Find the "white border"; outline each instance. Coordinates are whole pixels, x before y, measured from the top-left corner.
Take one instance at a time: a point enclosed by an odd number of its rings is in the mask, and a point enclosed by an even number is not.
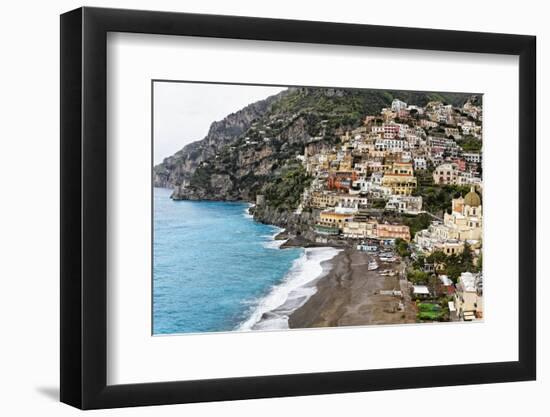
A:
[[[518,58],[511,56],[399,50],[269,42],[110,33],[108,40],[108,384],[152,382],[245,376],[518,360],[518,139]],[[173,79],[292,85],[304,85],[471,92],[484,92],[484,297],[485,319],[483,323],[430,325],[389,326],[290,331],[210,334],[164,337],[151,337],[151,180],[150,175],[151,153],[151,79]]]

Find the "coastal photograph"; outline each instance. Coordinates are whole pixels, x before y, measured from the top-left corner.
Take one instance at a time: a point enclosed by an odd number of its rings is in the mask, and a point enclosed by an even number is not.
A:
[[[483,191],[482,146],[483,94],[470,92],[437,92],[240,84],[154,80],[152,92],[152,194],[153,198],[152,287],[152,335],[328,328],[359,326],[478,322],[483,320]]]

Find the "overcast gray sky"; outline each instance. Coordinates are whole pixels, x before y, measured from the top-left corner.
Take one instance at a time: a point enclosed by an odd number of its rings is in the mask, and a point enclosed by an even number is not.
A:
[[[204,138],[208,131],[210,124],[214,121],[222,120],[227,115],[241,109],[247,105],[277,93],[285,89],[281,87],[249,86],[225,84],[212,84],[169,82],[154,82],[154,165],[160,163],[164,158],[173,154],[187,144]]]

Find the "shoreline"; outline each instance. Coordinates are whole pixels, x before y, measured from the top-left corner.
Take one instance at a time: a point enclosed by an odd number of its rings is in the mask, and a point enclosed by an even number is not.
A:
[[[241,323],[235,330],[266,330],[375,325],[380,324],[393,324],[416,323],[416,313],[409,296],[400,297],[383,294],[378,292],[396,290],[407,294],[406,281],[400,282],[399,273],[394,277],[383,277],[376,271],[367,271],[367,263],[374,257],[366,253],[357,251],[354,245],[336,245],[314,242],[277,224],[263,222],[255,218],[254,213],[255,204],[249,201],[216,201],[247,204],[244,215],[252,221],[265,224],[275,228],[270,247],[274,249],[301,248],[305,251],[295,262],[280,283],[273,287],[265,296],[261,298],[247,320]],[[308,255],[316,253],[330,253],[329,258],[318,261],[308,259]],[[403,265],[381,263],[380,269],[399,269]],[[316,271],[313,275],[313,267]]]
[[[321,277],[316,283],[317,291],[300,307],[290,314],[288,322],[290,329],[304,328],[335,327],[386,324],[393,324],[416,323],[416,314],[406,290],[406,281],[401,281],[398,274],[393,277],[383,277],[376,271],[367,271],[367,264],[372,256],[358,251],[353,248],[349,248],[337,254],[332,260],[326,261],[324,267],[329,269],[328,273]],[[404,294],[403,298],[392,295],[380,294],[380,291],[390,291],[397,290]],[[401,268],[402,264],[396,265],[381,263],[380,269]],[[403,309],[398,308],[400,301],[403,305]]]
[[[343,241],[341,245],[335,245],[334,242],[328,243],[319,243],[307,238],[300,234],[289,231],[289,224],[278,224],[268,220],[265,221],[255,216],[256,203],[249,200],[232,200],[210,199],[175,199],[170,196],[170,199],[175,202],[179,201],[202,202],[238,203],[247,205],[246,212],[247,217],[248,217],[254,221],[281,229],[274,237],[275,241],[285,240],[280,247],[281,249],[290,248],[313,248],[332,247],[338,249],[346,248],[346,245]],[[174,188],[166,187],[152,187],[155,188],[161,188],[171,190]],[[293,212],[287,210],[286,213],[290,214]]]
[[[279,283],[275,285],[262,297],[258,299],[248,318],[237,326],[236,330],[244,331],[253,330],[266,330],[289,329],[288,320],[290,315],[308,301],[311,296],[317,291],[316,283],[329,272],[325,264],[339,254],[339,250],[331,247],[322,248],[303,248],[303,252],[296,260]],[[280,248],[272,247],[279,250]]]

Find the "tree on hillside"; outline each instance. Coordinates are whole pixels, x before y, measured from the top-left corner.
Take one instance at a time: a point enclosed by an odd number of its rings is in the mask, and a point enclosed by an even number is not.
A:
[[[400,238],[397,238],[395,242],[396,250],[398,254],[402,257],[405,257],[410,256],[411,252],[410,252],[408,243],[404,240]]]
[[[414,284],[424,284],[428,283],[429,278],[429,274],[423,271],[415,269],[411,269],[413,270],[409,270],[407,274],[407,278]]]

